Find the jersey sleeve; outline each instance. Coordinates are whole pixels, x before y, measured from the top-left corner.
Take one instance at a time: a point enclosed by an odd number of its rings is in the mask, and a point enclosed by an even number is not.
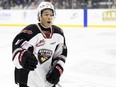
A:
[[[56,46],[55,52],[53,58],[52,64],[56,63],[61,65],[63,69],[67,56],[67,48],[64,34],[62,30],[60,29],[59,33],[61,36],[62,37],[59,44]]]
[[[33,52],[33,46],[34,48],[33,44],[34,42],[33,37],[38,33],[34,30],[36,27],[35,25],[30,25],[26,27],[18,34],[17,34],[12,43],[12,60],[15,65],[16,68],[22,68],[22,67],[19,62],[20,57],[21,55],[22,57],[21,52],[26,49],[27,50],[31,50],[29,51]],[[30,42],[32,42],[33,40],[33,43]]]

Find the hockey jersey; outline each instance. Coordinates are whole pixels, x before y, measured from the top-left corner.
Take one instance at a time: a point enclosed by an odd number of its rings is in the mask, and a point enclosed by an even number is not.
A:
[[[56,63],[60,64],[63,68],[65,63],[67,55],[67,47],[65,41],[65,37],[62,30],[58,27],[54,25],[53,24],[50,28],[50,33],[47,33],[43,32],[44,27],[42,27],[40,23],[36,24],[33,24],[29,25],[22,30],[14,39],[12,45],[12,52],[13,56],[12,60],[15,66],[15,81],[16,83],[20,83],[25,84],[31,87],[46,87],[47,83],[46,79],[46,75],[54,62],[54,61],[58,61]],[[26,49],[33,53],[36,57],[38,61],[38,63],[37,67],[34,71],[30,71],[26,70],[20,65],[19,60],[19,56],[21,55],[21,51],[23,50]],[[38,57],[38,55],[40,56],[41,54],[41,57]]]

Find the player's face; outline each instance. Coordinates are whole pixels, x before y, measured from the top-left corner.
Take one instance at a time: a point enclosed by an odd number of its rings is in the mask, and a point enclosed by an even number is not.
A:
[[[52,10],[46,9],[48,10],[45,10],[43,11],[41,16],[40,21],[42,24],[43,25],[48,28],[49,27],[52,25],[53,15],[53,14]]]

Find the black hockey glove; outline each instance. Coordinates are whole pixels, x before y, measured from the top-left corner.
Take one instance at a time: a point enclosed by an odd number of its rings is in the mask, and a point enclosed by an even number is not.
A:
[[[35,56],[34,55],[34,54],[27,50],[23,50],[20,55],[19,60],[20,63],[24,69],[30,70],[34,70],[35,69],[37,64],[38,64],[38,62]]]
[[[61,75],[63,72],[63,68],[58,64],[56,64],[56,65],[52,67],[49,71],[46,76],[46,80],[52,84],[56,84],[55,85],[59,82],[59,79]]]

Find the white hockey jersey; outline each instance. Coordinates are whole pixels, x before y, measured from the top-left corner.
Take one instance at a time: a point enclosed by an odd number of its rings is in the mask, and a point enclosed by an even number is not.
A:
[[[28,85],[30,87],[47,87],[48,83],[46,80],[46,75],[54,62],[55,61],[63,67],[67,56],[67,48],[65,42],[65,38],[62,30],[58,27],[54,25],[51,26],[50,31],[52,33],[47,33],[43,32],[44,27],[39,23],[37,24],[32,24],[26,27],[14,38],[12,46],[12,50],[13,56],[12,60],[15,66],[15,81],[16,83],[20,83]],[[38,61],[38,63],[37,67],[34,71],[30,71],[26,70],[20,65],[19,61],[19,57],[22,50],[24,50],[25,49],[30,50],[36,57]],[[38,55],[41,55],[41,57],[38,57]]]

